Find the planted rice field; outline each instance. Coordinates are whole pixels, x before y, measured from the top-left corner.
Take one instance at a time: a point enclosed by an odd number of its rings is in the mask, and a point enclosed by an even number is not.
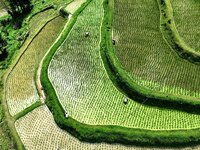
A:
[[[41,106],[17,121],[15,124],[17,130],[27,150],[47,150],[45,149],[52,150],[58,149],[67,150],[117,150],[115,149],[124,150],[128,150],[133,148],[120,145],[112,145],[101,143],[103,144],[93,144],[82,142],[81,142],[66,132],[57,127],[53,119],[53,117],[51,113],[46,106]]]
[[[51,5],[53,9],[42,11],[31,18],[27,18],[29,26],[29,36],[11,62],[11,65],[2,81],[4,93],[2,99],[0,97],[0,149],[14,149],[39,150],[142,150],[180,150],[199,149],[200,133],[200,115],[195,104],[195,111],[179,110],[179,96],[200,100],[200,66],[191,63],[181,58],[168,44],[161,33],[160,24],[160,11],[156,0],[73,0],[47,0],[43,1],[32,0],[33,4],[32,14]],[[103,62],[100,46],[103,41],[102,51],[109,50],[108,37],[110,27],[109,23],[111,6],[114,1],[112,38],[117,57],[129,76],[138,84],[144,88],[171,95],[178,102],[169,104],[164,102],[162,107],[148,105],[144,102],[138,103],[140,97],[135,95],[135,99],[130,99],[119,90],[129,84],[120,79],[112,67],[106,70],[105,66],[114,64],[103,64],[108,62]],[[200,46],[198,40],[198,24],[189,22],[198,17],[199,3],[193,0],[175,1],[171,0],[178,31],[189,46],[196,49]],[[112,78],[119,80],[118,90],[109,77],[106,71],[113,71]],[[172,104],[178,106],[171,109]],[[180,101],[180,106],[186,107]],[[193,104],[189,108],[193,108]]]
[[[27,150],[53,150],[57,149],[68,150],[159,150],[163,149],[164,150],[189,150],[193,149],[194,150],[198,150],[199,146],[190,147],[182,148],[161,148],[148,147],[130,146],[126,146],[118,144],[94,143],[90,143],[82,142],[78,140],[66,132],[57,127],[56,123],[54,121],[53,117],[51,113],[46,106],[42,106],[38,108],[37,108],[22,118],[16,121],[15,125],[18,132]]]
[[[52,60],[49,67],[49,77],[57,93],[61,104],[71,117],[83,123],[95,125],[117,125],[126,127],[150,129],[187,129],[200,127],[199,120],[200,116],[179,111],[156,108],[143,105],[131,100],[129,100],[128,106],[123,103],[125,96],[117,90],[110,80],[107,74],[101,59],[99,46],[100,40],[100,30],[103,13],[102,1],[92,1],[79,16],[73,28],[65,41],[57,51]],[[89,37],[85,37],[86,32],[90,33]]]
[[[156,0],[127,0],[125,4],[123,0],[114,0],[114,12],[113,33],[113,37],[116,41],[115,51],[122,65],[127,72],[133,79],[137,83],[142,86],[146,88],[161,92],[166,94],[181,95],[188,97],[188,96],[198,98],[200,97],[200,80],[199,76],[200,70],[200,66],[195,65],[180,58],[168,45],[164,39],[160,31],[160,14],[158,5]]]
[[[41,60],[44,56],[47,51],[58,36],[65,23],[65,21],[62,17],[58,17],[46,25],[33,41],[31,43],[28,47],[25,52],[19,60],[16,65],[13,69],[8,77],[6,85],[6,96],[9,109],[9,110],[12,116],[18,113],[24,109],[28,107],[39,99],[39,98],[35,85],[34,78],[36,71],[37,68]]]
[[[199,27],[200,21],[200,14],[199,16],[200,10],[200,1],[196,0],[171,0],[171,2],[173,10],[174,17],[177,29],[179,33],[187,44],[195,50],[199,52],[200,52],[200,25]]]
[[[29,36],[33,34],[34,34],[37,29],[36,27],[40,27],[44,25],[42,24],[44,24],[49,20],[57,15],[57,12],[53,9],[49,9],[47,10],[46,10],[37,14],[31,18],[31,20],[29,22]]]

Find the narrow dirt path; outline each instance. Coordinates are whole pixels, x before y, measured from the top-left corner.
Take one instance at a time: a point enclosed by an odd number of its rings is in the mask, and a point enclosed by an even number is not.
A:
[[[49,49],[44,56],[38,67],[37,71],[36,80],[36,87],[38,91],[40,97],[40,101],[41,99],[42,103],[45,103],[46,96],[45,95],[42,84],[41,85],[41,80],[40,80],[42,65],[44,60],[54,45],[54,44],[58,43],[57,42],[61,37],[63,33],[66,29],[68,26],[68,24],[72,16],[71,13],[68,17],[68,20],[62,31],[56,40]]]
[[[17,149],[21,150],[25,149],[23,144],[15,128],[15,121],[16,121],[14,117],[10,115],[9,109],[7,104],[6,89],[7,84],[7,80],[10,75],[10,74],[18,63],[21,58],[25,52],[28,48],[31,43],[37,36],[40,32],[46,25],[49,22],[53,19],[55,18],[55,16],[51,18],[44,24],[44,25],[35,32],[34,36],[23,45],[20,51],[16,57],[12,60],[10,67],[6,70],[5,69],[5,73],[2,79],[3,83],[3,87],[2,92],[3,93],[2,100],[2,104],[5,116],[5,122],[7,123],[8,127],[10,129],[11,135],[13,136],[15,143],[16,141]]]

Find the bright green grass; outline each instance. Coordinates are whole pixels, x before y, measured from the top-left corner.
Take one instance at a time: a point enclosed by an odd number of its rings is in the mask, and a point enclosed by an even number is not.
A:
[[[177,29],[179,32],[179,33],[183,38],[188,45],[197,51],[200,52],[200,12],[200,1],[198,0],[171,0],[172,5],[174,13],[174,17]]]
[[[31,105],[39,99],[35,85],[34,79],[37,67],[47,51],[51,46],[59,34],[65,23],[65,19],[61,17],[57,17],[57,18],[48,23],[31,43],[28,48],[20,59],[16,66],[15,66],[7,80],[6,87],[6,96],[7,102],[11,115],[14,115],[18,113]]]
[[[182,148],[178,148],[150,147],[142,147],[131,145],[132,146],[127,146],[119,144],[96,143],[91,143],[79,141],[79,140],[68,133],[62,130],[57,126],[51,113],[47,107],[46,106],[42,106],[38,108],[37,108],[23,117],[16,121],[15,125],[18,133],[19,133],[21,139],[28,150],[56,150],[60,148],[60,149],[65,150],[199,150],[200,146],[190,146]]]
[[[126,146],[118,144],[95,143],[82,142],[68,133],[62,130],[57,126],[51,113],[47,107],[46,106],[42,106],[38,108],[37,108],[25,116],[16,121],[15,125],[18,132],[25,146],[26,147],[31,150],[56,150],[60,148],[60,149],[65,150],[132,150],[138,148],[134,146]]]
[[[182,147],[173,148],[167,147],[167,148],[155,146],[155,147],[134,146],[134,145],[129,146],[118,144],[96,143],[91,143],[79,141],[79,140],[68,133],[60,129],[55,122],[53,117],[51,113],[48,108],[44,105],[36,109],[29,113],[25,116],[16,121],[15,126],[27,150],[55,150],[59,149],[66,150],[199,150],[200,146],[199,145],[195,146],[190,146],[182,148]]]
[[[128,105],[123,104],[124,97],[113,85],[107,75],[102,62],[100,54],[99,41],[100,43],[100,28],[103,15],[102,0],[92,1],[79,16],[76,23],[65,42],[63,44],[58,50],[52,60],[49,67],[49,77],[58,95],[60,101],[65,110],[67,111],[71,117],[83,123],[95,125],[116,125],[135,128],[156,129],[177,129],[181,128],[183,129],[199,127],[200,116],[181,112],[182,111],[177,111],[151,107],[136,103],[135,101],[130,100]],[[90,36],[85,38],[85,32],[89,32]]]
[[[116,53],[122,65],[131,77],[133,77],[138,84],[147,88],[158,91],[172,94],[177,95],[190,96],[200,98],[200,85],[199,87],[200,80],[199,76],[200,72],[200,66],[198,66],[181,59],[165,42],[162,35],[160,31],[160,14],[157,2],[156,0],[127,0],[125,4],[123,0],[115,0],[114,13],[114,38],[116,41]]]
[[[57,6],[55,7],[58,8],[64,7],[69,3],[74,0],[31,0],[32,4],[36,5],[35,6],[34,10],[35,9],[37,9],[41,7],[41,8],[45,6],[46,4],[46,6],[51,5]]]

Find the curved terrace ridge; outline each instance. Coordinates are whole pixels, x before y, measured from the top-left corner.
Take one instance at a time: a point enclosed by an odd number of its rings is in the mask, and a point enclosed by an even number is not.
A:
[[[134,78],[132,78],[124,68],[118,58],[117,58],[115,49],[113,45],[112,32],[113,20],[113,5],[109,6],[108,10],[109,14],[105,16],[106,19],[104,28],[102,32],[103,32],[103,40],[101,48],[102,50],[102,56],[107,65],[106,65],[111,79],[120,90],[128,96],[133,99],[137,98],[138,102],[161,107],[165,107],[174,109],[183,110],[191,113],[195,113],[199,114],[200,112],[200,102],[198,98],[194,97],[189,97],[180,95],[170,94],[149,89],[140,85],[136,82]]]
[[[200,65],[200,53],[196,50],[189,46],[180,35],[176,27],[176,26],[173,15],[173,9],[171,5],[171,1],[169,0],[157,0],[159,5],[160,11],[160,25],[161,31],[163,34],[163,36],[175,52],[182,58],[187,60],[192,63]]]
[[[59,127],[67,131],[79,139],[83,141],[94,142],[98,142],[119,143],[128,144],[153,145],[161,145],[163,146],[168,145],[173,146],[195,143],[200,140],[200,132],[199,128],[192,129],[186,130],[154,130],[138,129],[109,125],[89,125],[81,123],[74,119],[70,117],[66,118],[65,115],[65,111],[59,101],[55,91],[48,77],[48,67],[53,56],[56,51],[64,41],[71,30],[79,14],[87,5],[92,0],[88,0],[87,4],[84,5],[73,15],[68,24],[68,28],[63,33],[58,41],[54,44],[46,57],[43,62],[41,71],[41,75],[40,79],[46,94],[46,103],[49,108],[54,116],[55,121]],[[102,50],[109,48],[111,48],[112,44],[111,39],[110,41],[111,33],[110,35],[111,29],[110,22],[112,18],[112,14],[111,7],[113,3],[111,1],[105,0],[104,3],[105,12],[104,13],[104,19],[102,29],[102,41],[101,46]],[[102,54],[104,60],[108,61],[108,57],[104,57],[105,55],[110,55],[111,51],[105,51],[107,52]],[[115,59],[111,58],[106,66],[114,62],[115,64]],[[114,65],[111,67],[109,66],[112,71],[115,70]],[[119,71],[114,73],[120,73]],[[108,72],[110,74],[112,73]]]

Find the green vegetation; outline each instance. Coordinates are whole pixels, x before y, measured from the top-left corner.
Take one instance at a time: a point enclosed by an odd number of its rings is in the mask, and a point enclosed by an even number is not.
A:
[[[46,25],[48,21],[52,20],[59,13],[53,8],[52,1],[47,4],[45,2],[41,3],[37,3],[30,13],[16,20],[22,21],[21,28],[15,28],[15,20],[11,20],[11,16],[0,17],[0,30],[1,40],[6,41],[7,46],[3,45],[6,50],[8,54],[6,59],[0,60],[1,76],[5,73],[5,69],[10,65],[11,67],[6,71],[9,72],[14,65],[15,61],[23,56],[23,51],[27,49],[31,44],[34,40],[42,28]],[[10,116],[6,101],[2,95],[3,101],[1,98],[0,109],[0,149],[18,149],[22,150],[24,147],[15,129],[14,124],[15,119],[24,116],[28,112],[40,105],[40,102],[36,102],[35,104],[16,115],[14,119]],[[47,45],[51,45],[52,44],[51,40],[53,40],[52,36],[55,36],[59,34],[59,30],[56,29],[61,28],[59,20],[62,20],[64,25],[64,19],[60,19],[60,17],[57,17],[54,22],[55,27],[47,28],[53,31],[49,33],[54,35],[48,37],[52,38]],[[4,92],[1,90],[1,94]],[[55,31],[56,34],[52,33]],[[35,27],[34,25],[33,21],[35,23]],[[2,46],[0,49],[2,50]],[[19,57],[17,56],[22,55]],[[42,49],[37,49],[40,50]],[[6,74],[4,77],[5,78]],[[1,89],[2,90],[2,86]]]
[[[12,150],[16,149],[16,147],[12,137],[11,137],[9,128],[7,126],[5,123],[0,123],[0,136],[1,134],[0,139],[0,148],[1,150],[5,150],[9,149],[7,150]]]
[[[65,8],[68,13],[71,14],[75,13],[78,8],[84,3],[87,1],[85,0],[73,0],[69,5],[68,4],[66,8]]]
[[[112,46],[110,37],[108,37],[109,45],[108,50],[104,49],[105,51],[109,51],[108,57],[109,64],[110,62],[112,68],[114,64],[114,75],[113,80],[117,81],[118,86],[121,89],[132,98],[136,97],[143,101],[150,104],[162,106],[175,107],[179,109],[186,108],[189,112],[193,106],[198,111],[199,106],[198,77],[199,71],[199,66],[190,63],[183,60],[167,45],[160,32],[159,19],[160,18],[158,5],[156,1],[150,0],[151,1],[138,2],[133,5],[137,6],[135,9],[131,9],[130,4],[135,2],[133,0],[120,7],[123,2],[119,1],[115,2],[113,29],[113,38],[116,42],[115,51],[110,50]],[[114,56],[116,52],[118,59]],[[177,106],[182,104],[182,107]],[[111,26],[107,27],[111,29]]]
[[[91,146],[107,145],[98,143],[106,142],[111,144],[120,143],[127,145],[150,145],[175,147],[196,144],[200,143],[200,93],[199,80],[200,66],[194,64],[198,61],[197,52],[190,51],[176,29],[170,1],[164,0],[120,0],[66,0],[32,0],[30,4],[35,4],[32,10],[24,15],[23,8],[18,1],[11,1],[19,4],[10,7],[13,18],[6,16],[0,18],[0,42],[1,70],[9,67],[3,79],[5,91],[0,107],[0,135],[0,148],[25,149],[24,145],[30,149],[52,148],[57,149],[64,147],[73,150],[65,140],[74,140],[78,147],[91,150]],[[48,137],[56,139],[53,143]],[[181,58],[187,59],[195,63],[191,63]],[[108,145],[109,149],[113,149],[113,145]],[[54,122],[50,113],[54,116]],[[96,144],[84,143],[84,141]],[[17,17],[13,17],[14,12]],[[125,99],[129,99],[126,104]],[[56,127],[55,122],[60,128]]]
[[[21,1],[15,0],[3,0],[1,1],[5,4],[4,5],[8,11],[9,14],[14,18],[16,18],[29,12],[30,12],[30,11],[32,7],[31,8],[31,4],[30,0],[19,0]]]
[[[42,102],[41,101],[37,101],[29,107],[25,108],[25,109],[14,116],[14,119],[17,120],[20,118],[21,118],[27,114],[28,113],[32,111],[36,108],[42,105]]]
[[[197,115],[191,115],[177,111],[163,110],[156,108],[144,106],[133,101],[129,101],[128,105],[124,104],[125,95],[121,94],[114,86],[107,75],[101,58],[99,45],[100,41],[100,28],[102,23],[103,11],[102,1],[92,1],[83,11],[78,17],[76,22],[65,41],[64,42],[54,55],[49,66],[48,76],[58,96],[59,100],[65,111],[67,111],[72,118],[86,124],[99,125],[117,125],[126,127],[150,129],[168,129],[191,128],[196,127],[196,123],[192,122],[199,119]],[[190,121],[182,120],[178,120],[177,115],[181,118],[189,118]],[[165,120],[166,116],[172,116],[168,121]],[[86,32],[89,32],[89,36],[86,36]],[[184,124],[189,122],[192,124]],[[95,12],[96,15],[91,15]],[[176,120],[178,121],[171,121]]]
[[[148,148],[135,146],[129,146],[118,144],[96,143],[94,143],[82,142],[77,139],[68,133],[60,129],[56,124],[51,113],[48,109],[47,107],[43,106],[38,108],[37,108],[28,114],[24,117],[16,121],[15,125],[18,132],[25,146],[29,149],[40,150],[46,148],[44,149],[53,150],[59,149],[74,150],[127,150],[148,150],[151,148],[153,148],[153,150],[160,150],[160,148],[149,147]],[[197,147],[193,147],[192,148],[196,149],[200,148],[198,146]],[[191,147],[188,147],[188,149],[191,149]],[[187,147],[186,149],[183,150],[187,150]],[[175,150],[174,147],[173,150]],[[53,138],[53,143],[52,141]],[[181,149],[176,149],[179,150]]]
[[[4,111],[1,102],[0,104],[0,149],[2,150],[6,149],[5,150],[7,149],[12,150],[12,149],[14,150],[15,146],[15,142],[14,142],[9,129],[5,121]],[[0,94],[0,101],[2,97],[2,94]],[[2,90],[1,90],[0,89],[0,93],[2,93]],[[1,88],[2,89],[2,86]]]
[[[48,67],[53,57],[56,51],[70,31],[76,18],[79,11],[74,14],[72,18],[68,24],[68,27],[59,40],[55,44],[52,48],[48,55],[44,60],[42,69],[41,78],[42,84],[47,97],[46,102],[47,105],[53,114],[55,120],[59,127],[66,130],[79,139],[84,141],[93,142],[106,142],[113,143],[117,142],[127,144],[139,144],[146,145],[144,144],[155,145],[168,145],[175,146],[192,143],[195,143],[195,141],[199,141],[198,132],[200,131],[197,124],[197,128],[189,129],[186,128],[174,130],[148,130],[141,128],[126,128],[121,126],[109,125],[103,125],[105,126],[97,125],[88,125],[79,122],[75,120],[70,117],[67,120],[65,117],[65,111],[60,103],[55,91],[48,77]],[[103,25],[103,29],[105,29],[105,25],[107,24],[107,20],[111,13],[112,12],[108,10],[109,8],[107,4],[108,2],[107,0],[105,3],[106,12],[105,13],[105,18]],[[170,115],[166,115],[167,119],[168,121]],[[151,114],[154,110],[145,114]],[[90,6],[96,2],[90,4],[85,10]],[[105,37],[105,32],[102,38],[103,40]],[[76,70],[80,64],[78,62]],[[91,117],[86,113],[85,115],[88,117]],[[95,111],[91,112],[91,114],[96,112],[96,108]],[[82,54],[83,58],[87,56]],[[80,15],[84,14],[84,10]],[[62,58],[55,58],[59,60]],[[89,66],[86,67],[90,70]],[[72,30],[70,34],[74,32]],[[80,30],[76,30],[81,33]],[[82,58],[81,62],[84,62]],[[66,66],[63,63],[62,66]],[[184,113],[180,111],[176,112]],[[169,140],[173,138],[173,141]],[[69,38],[74,35],[72,34]],[[81,55],[80,51],[78,54]],[[76,24],[74,28],[76,29]],[[79,16],[77,21],[78,23]],[[142,113],[145,113],[143,110]],[[64,83],[60,83],[61,85]],[[79,112],[82,110],[78,110]],[[163,112],[166,110],[162,110]],[[147,119],[148,117],[144,118]],[[102,41],[105,42],[105,40]],[[103,105],[106,106],[106,104]],[[127,110],[130,111],[130,109]]]
[[[12,21],[10,16],[7,16],[1,20],[0,21],[0,29],[1,39],[4,41],[6,41],[6,45],[3,45],[6,55],[1,55],[0,58],[0,69],[4,69],[7,68],[10,63],[11,60],[14,54],[16,53],[17,49],[19,49],[24,42],[28,35],[28,28],[27,24],[23,24],[23,27],[19,29],[14,29],[13,21]],[[0,46],[1,48],[3,47],[1,46]]]
[[[4,8],[2,4],[2,2],[0,2],[0,10],[2,10]]]
[[[200,36],[199,32],[200,28],[200,25],[199,27],[200,21],[200,15],[199,17],[200,9],[200,1],[196,0],[172,0],[169,2],[171,2],[173,10],[173,14],[177,29],[179,33],[186,43],[191,47],[198,52],[200,52],[200,40],[199,42]]]
[[[199,65],[200,63],[200,53],[197,51],[196,51],[187,45],[183,39],[179,34],[176,28],[175,22],[173,16],[173,12],[172,7],[170,1],[164,0],[158,0],[159,6],[160,6],[161,22],[161,30],[165,38],[171,47],[177,52],[180,57],[187,60],[191,62]]]
[[[35,52],[37,52],[33,47],[34,45],[37,51],[38,49],[39,51],[37,54],[41,54],[42,55],[37,56],[43,58],[42,54],[44,54],[45,54],[45,50],[47,51],[50,46],[55,39],[61,29],[65,22],[65,20],[60,17],[55,17],[55,13],[54,11],[52,15],[46,15],[48,10],[41,13],[44,13],[44,19],[40,18],[37,19],[41,19],[41,21],[36,19],[33,21],[37,21],[38,25],[41,25],[36,27],[34,25],[34,30],[29,30],[32,31],[30,35],[25,42],[20,51],[21,54],[17,54],[19,55],[14,57],[16,58],[12,60],[12,67],[14,67],[14,70],[10,69],[11,70],[7,70],[7,72],[14,71],[20,63],[22,58],[23,59],[28,61],[28,62],[25,66],[32,62],[30,61],[32,57],[31,55],[28,60],[23,58],[26,54],[31,52],[30,51],[31,47],[32,47],[32,54],[36,54]],[[15,118],[12,118],[9,113],[8,110],[6,99],[4,99],[3,101],[2,99],[2,104],[4,107],[4,111],[5,117],[4,121],[8,124],[10,132],[11,137],[13,137],[18,149],[23,149],[23,145],[20,140],[15,130],[14,123],[15,119],[17,119],[22,116],[23,116],[28,112],[40,105],[40,102],[36,102],[35,104],[30,107],[26,109],[23,106],[24,111],[16,115]],[[31,84],[33,83],[33,85],[31,88],[28,84],[24,89],[23,93],[21,93],[24,97],[28,96],[22,94],[27,92],[26,88],[29,87],[29,89],[34,87],[35,86],[34,81],[34,76],[35,72],[29,72],[29,70],[26,70],[29,74],[33,73]],[[41,47],[38,47],[41,45],[36,45],[41,43],[46,45],[44,47],[43,45],[44,50],[42,51]],[[38,66],[37,67],[34,61],[32,65],[36,70]],[[4,74],[4,79],[6,78],[9,73],[8,72],[5,76]],[[46,38],[48,33],[52,36],[47,36],[50,38]],[[10,88],[15,90],[15,88],[11,86]],[[45,31],[49,30],[52,32],[47,32]],[[18,102],[15,106],[19,106]],[[15,60],[17,60],[17,63],[14,61]],[[30,66],[32,64],[29,64],[29,68]],[[37,57],[33,58],[37,59]],[[24,68],[20,68],[20,70],[22,69]],[[8,92],[12,92],[12,90]],[[37,100],[39,99],[35,99],[35,101]],[[41,16],[40,14],[37,15]],[[36,42],[39,41],[40,43]],[[50,20],[54,19],[53,20],[53,21]],[[8,87],[7,84],[6,87]],[[22,80],[22,75],[21,78]]]
[[[3,39],[7,41],[6,49],[7,55],[4,56],[7,56],[2,58],[4,59],[0,59],[0,69],[6,69],[10,65],[11,61],[13,58],[13,56],[17,55],[17,53],[20,48],[24,43],[28,36],[30,36],[29,28],[30,28],[28,24],[29,24],[30,19],[37,14],[51,8],[54,9],[54,13],[56,13],[56,9],[58,12],[58,10],[61,6],[65,6],[71,1],[69,0],[57,0],[51,1],[53,0],[47,0],[35,1],[33,0],[30,4],[34,6],[29,13],[25,14],[19,16],[14,18],[14,20],[11,16],[7,16],[5,17],[0,19],[0,35],[1,33]],[[44,20],[46,19],[42,20],[40,21],[46,21]]]
[[[22,150],[24,149],[24,147],[15,129],[14,122],[13,118],[10,116],[6,101],[3,93],[4,93],[3,89],[4,90],[3,86],[1,83],[0,90],[0,99],[1,103],[0,104],[0,108],[2,108],[3,112],[3,118],[1,118],[2,120],[0,127],[0,135],[1,133],[0,140],[1,141],[0,144],[2,145],[3,149],[17,149],[15,148]],[[2,80],[2,75],[1,78]]]
[[[65,19],[62,18],[62,17],[58,17],[49,22],[39,33],[33,40],[27,48],[10,73],[7,79],[6,86],[6,98],[9,108],[11,115],[14,115],[18,113],[27,107],[31,106],[32,104],[36,102],[39,98],[35,85],[34,81],[34,77],[37,67],[47,51],[55,40],[59,34],[65,23]]]
[[[29,22],[29,35],[30,35],[34,34],[37,29],[36,27],[42,27],[43,25],[44,24],[49,20],[54,17],[57,16],[58,12],[54,9],[51,7],[47,8],[49,9],[43,11],[39,13],[38,13],[31,18]]]

